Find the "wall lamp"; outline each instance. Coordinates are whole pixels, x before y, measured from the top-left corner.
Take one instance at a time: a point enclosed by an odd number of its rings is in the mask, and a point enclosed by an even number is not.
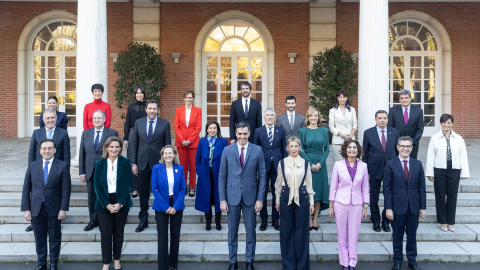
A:
[[[174,63],[177,64],[179,63],[180,53],[172,53],[172,58],[174,58]]]
[[[114,63],[116,63],[118,58],[118,54],[116,53],[111,53],[109,54],[111,58],[112,58]]]
[[[292,65],[295,61],[295,57],[296,59],[297,55],[296,53],[288,53],[288,57],[290,58],[290,62]]]

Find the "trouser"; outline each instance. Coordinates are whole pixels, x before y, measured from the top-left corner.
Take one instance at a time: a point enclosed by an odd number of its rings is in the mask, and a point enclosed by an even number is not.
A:
[[[452,169],[452,163],[450,160],[447,164],[447,169],[442,169],[434,168],[434,185],[436,208],[437,222],[441,224],[446,224],[455,225],[456,206],[460,177],[461,169]]]
[[[124,237],[124,229],[127,219],[129,210],[123,210],[113,214],[109,212],[103,212],[99,211],[97,214],[99,228],[101,235],[101,240],[102,260],[103,264],[110,264],[112,261],[112,249],[113,251],[113,256],[114,260],[120,260],[123,245]],[[115,193],[109,193],[110,199],[110,204],[116,204],[117,202]],[[112,240],[113,242],[113,250],[112,247]]]
[[[411,264],[416,264],[417,251],[416,236],[416,231],[418,226],[419,220],[419,215],[412,215],[410,210],[408,206],[406,215],[398,215],[394,213],[394,218],[392,222],[393,238],[393,248],[394,254],[393,259],[396,264],[401,264],[403,261],[403,237],[405,230],[407,234],[406,252],[408,260]]]
[[[196,186],[196,172],[195,161],[197,148],[193,148],[177,147],[180,163],[184,168],[185,182],[187,186],[188,184],[188,176],[189,174],[190,182],[189,187],[191,188],[195,188]]]
[[[174,215],[166,214],[165,212],[155,211],[155,218],[157,225],[158,247],[158,270],[168,270],[172,267],[177,268],[178,261],[179,247],[180,236],[181,226],[183,214],[183,210],[177,211]],[[169,256],[168,241],[168,225],[170,219],[170,254]],[[169,205],[172,206],[173,204],[173,197],[170,197]]]
[[[254,211],[254,204],[246,206],[242,198],[238,205],[228,205],[229,212],[227,214],[228,233],[228,237],[229,255],[230,263],[237,263],[238,237],[238,231],[240,219],[240,212],[242,212],[243,216],[246,233],[246,245],[245,258],[247,263],[253,262],[255,254],[256,240],[256,214]]]
[[[335,162],[338,161],[345,159],[341,156],[340,152],[341,150],[342,144],[332,144],[332,150],[330,152],[331,157],[333,158]]]
[[[268,219],[267,200],[268,188],[270,182],[270,187],[272,195],[272,221],[278,221],[279,217],[279,214],[275,206],[276,204],[275,188],[275,184],[277,176],[277,172],[275,169],[274,163],[272,162],[271,162],[269,170],[266,174],[266,183],[267,189],[265,193],[265,199],[264,197],[263,207],[260,213],[261,220],[266,222]]]
[[[386,211],[384,208],[383,210],[380,218],[379,203],[378,205],[379,200],[379,196],[382,180],[383,179],[370,179],[369,183],[370,187],[370,205],[371,219],[372,223],[377,224],[381,222],[386,225],[390,224],[390,220],[386,218]]]
[[[138,191],[140,204],[140,208],[139,215],[138,215],[140,223],[144,223],[148,224],[148,215],[149,203],[151,184],[151,176],[152,172],[148,163],[145,169],[144,170],[140,170],[138,174],[139,178],[138,187],[137,185]]]
[[[351,203],[347,205],[338,202],[334,202],[333,206],[337,231],[337,238],[339,249],[339,263],[345,267],[351,266],[355,267],[357,263],[357,246],[363,208],[363,205],[354,205]]]
[[[97,216],[95,208],[96,199],[96,195],[94,185],[94,177],[93,177],[95,170],[94,170],[91,178],[87,180],[87,184],[88,204],[88,208],[89,212],[90,222],[96,222],[97,220]]]
[[[47,233],[49,240],[49,246],[50,262],[57,263],[59,257],[61,245],[61,223],[58,219],[58,214],[53,216],[49,216],[45,208],[45,204],[43,202],[38,216],[32,216],[32,226],[35,238],[37,258],[38,265],[46,266],[47,260]]]
[[[309,236],[310,232],[309,228],[310,210],[310,205],[304,185],[299,191],[299,206],[292,201],[291,204],[287,205],[290,191],[288,187],[283,188],[280,200],[280,220],[281,224],[280,229],[280,242],[283,270],[309,270]]]

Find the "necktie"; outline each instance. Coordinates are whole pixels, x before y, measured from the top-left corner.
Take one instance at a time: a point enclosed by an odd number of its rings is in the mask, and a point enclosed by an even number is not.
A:
[[[404,171],[407,183],[408,183],[409,177],[409,172],[407,164],[407,160],[403,160],[404,164]]]
[[[385,138],[384,130],[382,130],[382,145],[384,152],[386,148],[386,136]]]
[[[147,137],[148,135],[148,142],[150,142],[153,136],[153,125],[154,121],[149,121],[149,127]]]
[[[240,161],[242,169],[244,168],[244,147],[241,148]]]
[[[102,131],[96,131],[96,134],[97,132],[95,139],[94,144],[95,152],[98,148],[99,142],[100,132]]]
[[[290,126],[293,131],[294,120],[293,119],[293,114],[291,114],[290,117]]]
[[[406,126],[408,122],[408,108],[405,108],[404,115],[404,120]]]
[[[271,147],[272,145],[273,139],[272,128],[273,127],[268,127],[269,131],[268,132],[268,140]]]
[[[248,110],[249,112],[248,104],[248,100],[245,100],[245,117],[248,118]]]
[[[45,161],[44,170],[43,168],[44,183],[46,186],[48,175],[48,166],[50,162],[51,161]]]
[[[54,130],[48,130],[48,134],[47,139],[51,139],[50,140],[54,137],[52,135],[53,131]]]

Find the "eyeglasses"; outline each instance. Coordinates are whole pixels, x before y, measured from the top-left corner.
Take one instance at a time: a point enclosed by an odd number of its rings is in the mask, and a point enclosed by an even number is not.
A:
[[[406,149],[412,148],[412,145],[397,145],[401,148],[408,148]]]

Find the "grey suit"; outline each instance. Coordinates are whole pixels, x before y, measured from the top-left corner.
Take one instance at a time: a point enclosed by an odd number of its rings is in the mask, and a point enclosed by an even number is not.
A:
[[[54,155],[55,158],[61,160],[65,162],[70,166],[70,141],[67,130],[59,128],[55,128],[52,139],[56,145],[56,152]],[[34,130],[31,139],[28,157],[28,163],[30,163],[39,160],[43,160],[39,150],[40,148],[40,144],[43,140],[47,139],[46,131],[45,127],[38,129]]]
[[[82,132],[81,142],[79,150],[79,175],[85,175],[87,180],[88,206],[90,218],[90,222],[96,222],[96,216],[95,206],[96,196],[93,181],[94,176],[95,164],[96,161],[102,158],[103,150],[103,146],[107,138],[114,136],[118,136],[118,132],[115,130],[105,127],[104,127],[101,138],[100,138],[97,150],[95,150],[94,143],[96,134],[95,133],[95,126]]]
[[[297,136],[298,138],[298,130],[302,127],[304,126],[305,118],[306,117],[302,115],[295,111],[295,115],[293,129],[292,128],[288,117],[288,113],[287,112],[283,114],[282,114],[277,117],[276,124],[277,125],[285,129],[286,136],[286,140],[287,139],[292,136]]]
[[[262,148],[251,143],[247,144],[247,152],[244,161],[244,169],[241,168],[240,159],[237,143],[224,148],[222,156],[218,183],[219,201],[226,201],[228,205],[229,211],[227,215],[227,221],[229,230],[228,234],[229,256],[231,264],[237,262],[238,236],[238,230],[240,218],[240,211],[243,215],[247,238],[246,241],[246,252],[245,254],[246,262],[253,262],[254,258],[256,241],[256,214],[254,211],[255,202],[264,200],[266,190],[265,163]]]

